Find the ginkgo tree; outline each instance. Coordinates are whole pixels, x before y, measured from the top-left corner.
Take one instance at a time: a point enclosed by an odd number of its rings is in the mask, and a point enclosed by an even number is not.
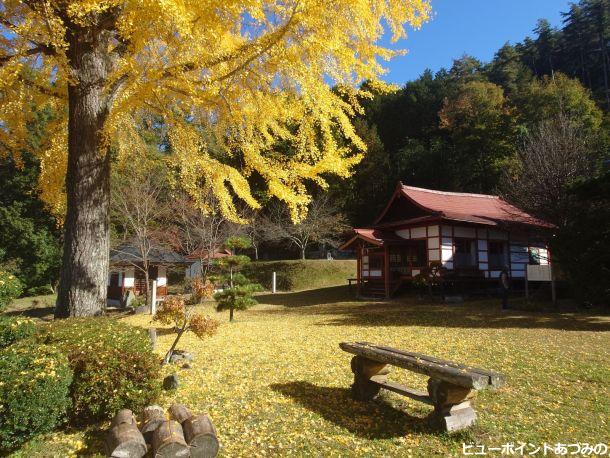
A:
[[[105,303],[109,245],[108,239],[109,171],[112,161],[137,160],[135,152],[144,150],[138,128],[143,117],[153,114],[165,124],[178,184],[196,201],[202,189],[213,189],[225,215],[238,221],[234,198],[254,208],[259,205],[250,192],[248,177],[255,174],[262,178],[270,194],[287,203],[295,220],[302,216],[309,200],[305,185],[308,181],[324,186],[326,174],[347,176],[365,148],[352,127],[351,117],[360,110],[358,84],[365,79],[374,81],[383,71],[380,61],[401,52],[384,48],[377,43],[388,27],[395,41],[406,34],[405,26],[418,27],[430,16],[429,0],[4,0],[0,5],[0,152],[19,158],[19,152],[28,147],[27,132],[29,122],[38,111],[52,113],[43,139],[36,152],[41,162],[40,191],[52,209],[64,217],[64,255],[55,316],[60,317],[101,314]],[[279,141],[293,145],[294,155],[278,154],[273,146]]]

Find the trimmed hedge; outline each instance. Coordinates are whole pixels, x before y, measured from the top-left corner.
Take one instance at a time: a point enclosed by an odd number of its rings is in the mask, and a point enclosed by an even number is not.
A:
[[[24,341],[0,350],[0,449],[7,450],[18,446],[36,435],[52,431],[64,421],[70,404],[69,389],[72,379],[72,373],[66,356],[56,348],[44,345],[31,345],[32,341]]]
[[[292,291],[342,285],[347,285],[347,279],[356,276],[356,260],[286,260],[284,261],[254,261],[243,270],[244,274],[251,280],[262,285],[267,289],[271,289],[272,271],[277,273],[277,289],[285,291]]]
[[[25,317],[18,317],[0,316],[0,348],[4,348],[16,342],[27,338],[33,335],[36,330],[36,326],[33,320]]]
[[[81,424],[108,419],[120,409],[125,408],[138,411],[156,399],[161,387],[159,358],[153,353],[147,333],[144,329],[127,325],[107,317],[75,318],[67,320],[58,320],[44,327],[37,337],[39,341],[62,350],[68,358],[70,366],[74,372],[74,378],[70,391],[73,403],[72,416],[73,422]]]

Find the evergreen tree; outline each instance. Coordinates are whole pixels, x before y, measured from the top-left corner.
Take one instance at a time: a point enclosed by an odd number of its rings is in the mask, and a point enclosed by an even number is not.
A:
[[[234,310],[244,310],[258,303],[254,298],[254,293],[263,290],[259,284],[251,283],[241,271],[245,267],[250,263],[250,257],[243,255],[233,255],[219,259],[217,264],[222,273],[221,279],[227,286],[222,291],[215,293],[214,298],[217,302],[217,311],[229,310],[230,313],[229,320],[234,321]],[[246,249],[250,247],[250,240],[240,237],[231,237],[224,245],[231,250],[240,249]]]

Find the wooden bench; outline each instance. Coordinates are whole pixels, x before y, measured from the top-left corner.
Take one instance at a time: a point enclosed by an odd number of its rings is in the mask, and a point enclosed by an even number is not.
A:
[[[339,345],[342,350],[355,355],[351,361],[351,368],[354,375],[354,382],[352,386],[352,393],[355,399],[366,401],[374,399],[382,388],[434,406],[434,410],[429,419],[434,426],[449,432],[458,431],[473,425],[476,419],[476,414],[473,408],[473,400],[478,390],[489,388],[499,388],[506,381],[502,374],[492,371],[472,367],[413,352],[408,352],[364,342],[348,343],[344,342]],[[429,376],[427,392],[419,391],[388,381],[391,365]]]

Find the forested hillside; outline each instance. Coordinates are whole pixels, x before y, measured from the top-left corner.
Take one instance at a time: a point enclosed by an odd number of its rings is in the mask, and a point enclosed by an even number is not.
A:
[[[501,183],[503,176],[514,167],[518,150],[528,132],[543,122],[563,113],[582,126],[592,143],[590,151],[601,159],[607,155],[608,76],[610,65],[608,50],[610,42],[610,3],[606,0],[583,0],[563,14],[563,28],[553,29],[546,20],[540,19],[533,35],[516,44],[508,43],[498,50],[492,62],[484,63],[471,56],[462,56],[455,60],[451,68],[433,72],[427,71],[392,94],[380,94],[372,100],[365,101],[366,113],[358,122],[359,132],[368,144],[369,152],[352,179],[338,184],[338,195],[346,198],[343,207],[354,224],[370,223],[370,213],[380,209],[398,180],[414,185],[447,190],[489,193],[502,192]]]

